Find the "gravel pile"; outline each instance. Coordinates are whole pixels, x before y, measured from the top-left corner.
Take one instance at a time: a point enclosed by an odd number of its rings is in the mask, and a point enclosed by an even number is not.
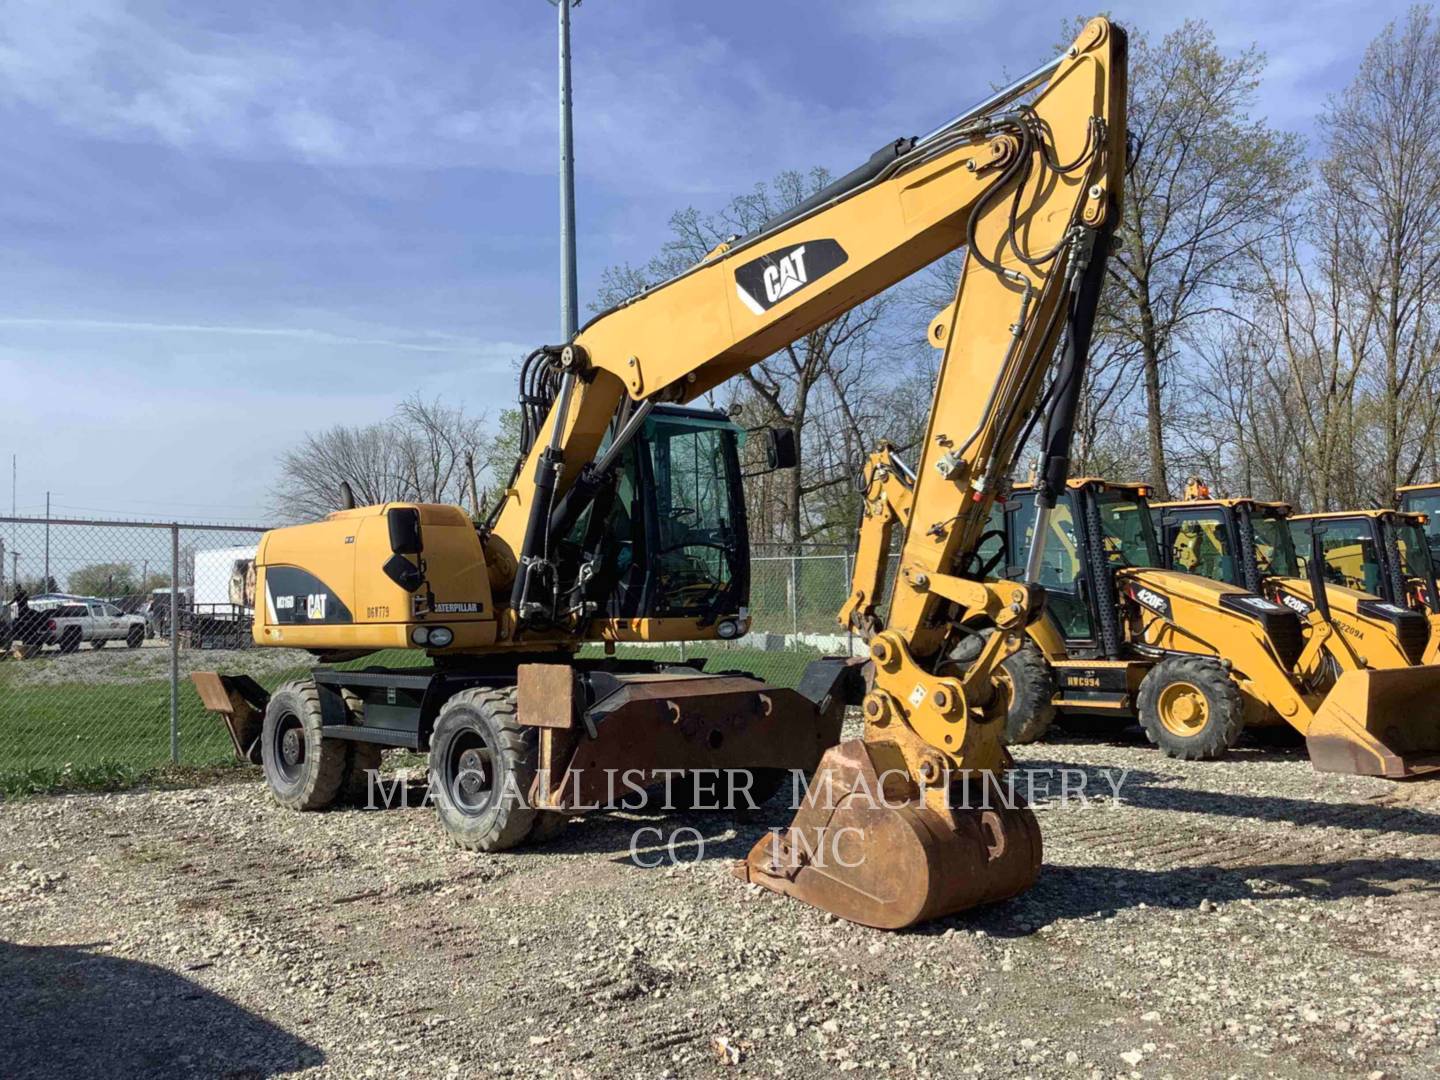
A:
[[[427,807],[296,815],[269,804],[257,780],[195,790],[52,798],[0,806],[0,1043],[10,1049],[6,1075],[360,1076],[673,1077],[716,1076],[1411,1077],[1440,1071],[1440,787],[1316,775],[1302,756],[1242,751],[1223,763],[1175,763],[1142,746],[1068,741],[1020,749],[1021,763],[1054,792],[1060,768],[1084,770],[1085,805],[1040,799],[1047,863],[1036,888],[1017,900],[895,935],[856,927],[735,881],[727,871],[766,826],[789,820],[783,797],[741,826],[725,815],[604,815],[574,823],[548,848],[475,856],[447,846]],[[673,830],[684,865],[670,865],[656,831],[640,836],[641,867],[630,856],[639,827]]]

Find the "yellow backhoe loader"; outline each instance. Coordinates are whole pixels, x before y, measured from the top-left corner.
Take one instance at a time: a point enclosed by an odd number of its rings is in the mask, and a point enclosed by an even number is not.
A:
[[[1428,515],[1383,509],[1371,509],[1295,515],[1289,522],[1301,564],[1310,569],[1310,576],[1325,581],[1327,593],[1360,591],[1378,598],[1370,610],[1395,620],[1397,632],[1402,632],[1401,612],[1411,615],[1425,630],[1414,624],[1403,627],[1408,652],[1418,653],[1421,664],[1440,664],[1440,597],[1437,593],[1435,568],[1426,531]]]
[[[1308,655],[1320,666],[1299,674],[1313,684],[1357,668],[1393,668],[1433,662],[1435,648],[1428,619],[1410,608],[1354,586],[1366,575],[1359,573],[1342,582],[1339,575],[1320,572],[1325,560],[1312,560],[1312,535],[1302,523],[1311,516],[1293,517],[1289,504],[1244,498],[1212,498],[1191,480],[1184,500],[1153,505],[1164,566],[1240,586],[1289,607],[1300,616],[1306,635],[1320,634],[1324,648]],[[1368,575],[1378,582],[1378,565]],[[1298,551],[1294,532],[1301,533]]]
[[[1121,29],[1097,17],[1060,56],[925,136],[891,142],[860,167],[751,235],[723,243],[698,264],[597,316],[566,345],[539,349],[522,366],[523,446],[510,489],[478,527],[459,507],[398,504],[340,509],[323,522],[270,531],[259,545],[254,641],[339,658],[393,648],[425,649],[434,667],[348,671],[325,667],[269,696],[236,678],[198,679],[207,702],[228,717],[239,751],[258,754],[275,797],[301,809],[334,800],[384,746],[428,750],[432,793],[445,829],[465,845],[496,850],[536,836],[547,815],[579,807],[611,770],[630,771],[641,786],[673,768],[810,768],[825,750],[793,825],[759,842],[738,872],[749,880],[863,923],[894,928],[1021,892],[1033,882],[1042,854],[1036,818],[1021,804],[979,808],[956,795],[959,784],[992,782],[1011,767],[992,673],[1041,603],[1023,583],[988,582],[967,572],[996,493],[1004,489],[1024,437],[1039,423],[1045,450],[1041,511],[1066,474],[1072,424],[1126,169],[1126,37]],[[868,596],[850,612],[870,641],[863,687],[839,659],[785,692],[748,677],[576,657],[581,645],[739,637],[747,627],[746,521],[732,425],[688,403],[958,247],[967,249],[954,300],[929,328],[943,355],[922,452],[906,492],[901,580],[882,624]],[[1000,629],[962,670],[948,661],[967,617],[981,616]],[[844,701],[865,695],[865,738],[832,746]],[[860,576],[880,574],[872,530],[863,536]]]
[[[1046,593],[1046,616],[1028,627],[1029,643],[1005,663],[1019,703],[1042,699],[1048,689],[1053,711],[1139,721],[1150,740],[1171,756],[1195,760],[1221,757],[1246,727],[1286,723],[1303,735],[1316,769],[1400,778],[1440,769],[1440,709],[1415,707],[1407,698],[1440,690],[1440,668],[1410,667],[1408,658],[1396,657],[1393,670],[1372,671],[1326,628],[1308,633],[1299,613],[1248,584],[1223,580],[1225,553],[1193,545],[1197,568],[1215,569],[1215,577],[1165,569],[1146,486],[1083,478],[1069,481],[1068,499],[1052,516],[1038,579]],[[1036,528],[1032,493],[1019,488],[992,522],[990,546],[980,548],[981,571],[1016,577],[1012,553],[1031,549]],[[1012,713],[1008,724],[1013,735],[1039,737],[1033,717]],[[1287,559],[1288,532],[1274,531],[1270,559]],[[1394,634],[1378,638],[1398,649]]]

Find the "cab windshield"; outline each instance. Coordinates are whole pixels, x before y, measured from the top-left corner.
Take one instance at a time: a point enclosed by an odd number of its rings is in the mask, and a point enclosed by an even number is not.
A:
[[[1293,578],[1301,576],[1293,538],[1288,521],[1279,515],[1257,512],[1251,518],[1257,566],[1262,575]]]
[[[1428,519],[1425,530],[1433,560],[1440,549],[1440,490],[1403,493],[1401,505],[1404,511],[1426,514]]]
[[[1107,559],[1111,567],[1157,567],[1161,565],[1159,549],[1148,505],[1126,491],[1096,491],[1094,498],[1098,511]]]
[[[1408,577],[1428,581],[1433,570],[1428,541],[1420,526],[1414,523],[1400,523],[1395,526],[1396,540],[1403,574]]]

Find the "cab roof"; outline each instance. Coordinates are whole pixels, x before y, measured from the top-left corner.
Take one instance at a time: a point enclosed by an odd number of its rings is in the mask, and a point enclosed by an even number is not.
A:
[[[1415,491],[1440,490],[1440,481],[1428,482],[1397,486],[1396,490],[1397,494]]]
[[[1151,503],[1152,508],[1160,509],[1175,508],[1184,508],[1201,509],[1209,507],[1231,508],[1239,506],[1276,510],[1287,516],[1291,515],[1293,507],[1285,502],[1261,500],[1247,497],[1237,498],[1214,498],[1173,500]]]
[[[1386,508],[1375,509],[1369,508],[1342,511],[1315,512],[1296,515],[1291,519],[1296,521],[1350,519],[1360,518],[1375,519],[1390,517],[1409,521],[1413,523],[1420,523],[1425,515]]]
[[[1093,486],[1112,490],[1125,491],[1144,497],[1148,497],[1153,486],[1143,482],[1129,482],[1113,481],[1098,477],[1071,477],[1066,480],[1066,485],[1069,490],[1076,490]],[[1033,480],[1013,484],[1012,491],[1017,492],[1033,491],[1036,485]]]

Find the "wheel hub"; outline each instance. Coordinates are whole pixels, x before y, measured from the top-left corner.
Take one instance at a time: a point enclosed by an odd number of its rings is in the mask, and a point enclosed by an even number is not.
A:
[[[1209,704],[1203,692],[1197,687],[1189,683],[1177,682],[1166,687],[1161,693],[1158,710],[1161,721],[1168,730],[1181,737],[1192,737],[1205,727],[1209,718]]]
[[[300,764],[303,759],[303,742],[300,730],[293,728],[283,734],[281,744],[282,757],[286,765],[292,767]]]
[[[461,754],[458,763],[458,787],[467,797],[472,799],[488,788],[489,784],[486,755],[480,748],[470,748]]]

